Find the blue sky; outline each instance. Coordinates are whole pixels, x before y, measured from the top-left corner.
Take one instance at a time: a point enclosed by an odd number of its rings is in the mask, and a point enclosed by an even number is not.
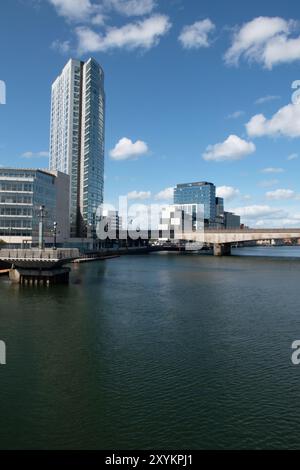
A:
[[[4,166],[48,167],[50,88],[52,82],[70,57],[85,59],[93,55],[104,68],[107,94],[106,127],[105,200],[114,203],[119,195],[130,194],[132,201],[147,203],[154,201],[166,202],[171,189],[178,183],[203,180],[214,182],[225,199],[226,209],[237,209],[247,224],[261,226],[300,226],[300,186],[299,181],[300,159],[300,105],[292,103],[292,83],[300,78],[300,8],[294,0],[278,1],[255,0],[251,2],[211,0],[0,0],[0,79],[7,83],[7,105],[0,105],[0,164]]]

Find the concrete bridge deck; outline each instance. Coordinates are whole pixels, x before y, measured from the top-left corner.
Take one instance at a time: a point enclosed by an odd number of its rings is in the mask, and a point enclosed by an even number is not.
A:
[[[263,229],[207,229],[203,232],[199,231],[187,233],[179,235],[180,240],[185,241],[214,245],[214,252],[215,256],[230,255],[231,245],[237,243],[266,240],[295,239],[300,239],[300,228],[288,229]]]
[[[206,229],[204,233],[204,239],[206,243],[228,243],[243,242],[265,240],[288,239],[286,238],[295,239],[300,238],[300,228],[295,229],[229,229],[225,230],[211,229]]]
[[[0,249],[0,261],[10,266],[13,266],[17,268],[28,269],[47,269],[47,270],[60,267],[79,257],[79,249],[46,249],[42,250],[38,249],[25,249],[21,250],[17,249]]]

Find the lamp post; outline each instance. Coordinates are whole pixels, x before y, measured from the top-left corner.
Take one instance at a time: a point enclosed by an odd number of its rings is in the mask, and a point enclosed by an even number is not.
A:
[[[57,225],[58,225],[56,221],[53,224],[53,230],[54,238],[53,249],[56,250],[57,248]]]
[[[12,232],[12,228],[10,225],[9,230],[9,247],[11,250],[11,242]]]
[[[44,249],[44,226],[45,210],[45,206],[43,205],[41,205],[39,209],[39,249],[42,250]]]
[[[93,217],[92,222],[93,228],[92,226],[93,236],[93,249],[96,249],[96,237],[97,239],[96,234],[96,209],[94,206],[93,211]]]

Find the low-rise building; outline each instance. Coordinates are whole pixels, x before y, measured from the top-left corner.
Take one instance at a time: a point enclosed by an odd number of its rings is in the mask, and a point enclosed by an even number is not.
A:
[[[69,212],[69,176],[61,172],[35,169],[0,168],[0,239],[10,246],[13,247],[37,246],[39,239],[39,224],[43,217],[44,235],[44,240],[46,247],[54,243],[54,237],[59,245],[69,240],[70,235]]]

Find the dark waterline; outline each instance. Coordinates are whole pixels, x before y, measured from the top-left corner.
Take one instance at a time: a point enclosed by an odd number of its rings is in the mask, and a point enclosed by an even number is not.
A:
[[[135,449],[167,448],[171,449],[300,448],[300,368],[291,364],[291,343],[300,337],[300,298],[299,289],[300,269],[300,248],[274,249],[262,248],[254,251],[256,257],[244,256],[248,249],[235,252],[236,256],[225,258],[167,255],[134,256],[74,267],[70,285],[47,290],[43,288],[20,288],[0,279],[0,338],[6,341],[8,365],[0,367],[0,448],[53,449]],[[264,250],[277,255],[281,249],[281,258],[256,256]]]

